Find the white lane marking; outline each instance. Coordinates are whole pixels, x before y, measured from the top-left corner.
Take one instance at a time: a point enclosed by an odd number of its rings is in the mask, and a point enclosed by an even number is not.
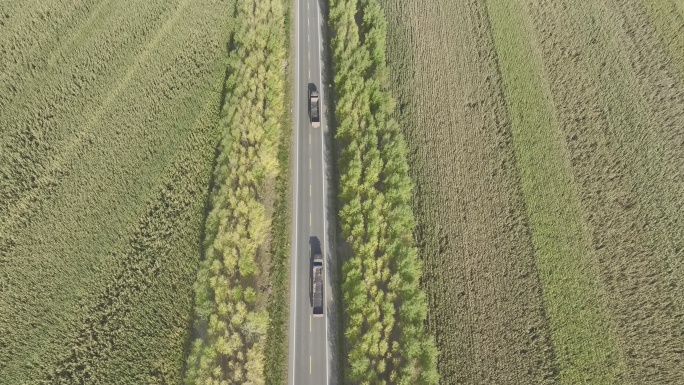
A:
[[[309,373],[310,375],[312,371],[311,368],[312,368],[311,361],[312,361],[311,358],[312,358],[310,354],[309,367]]]
[[[309,169],[311,170],[312,169],[312,165],[311,158],[309,158]]]
[[[322,129],[321,140],[322,155],[321,160],[322,164],[323,188],[323,250],[327,252],[327,238],[326,221],[327,217],[326,196],[327,195],[325,175],[325,137],[324,132]],[[325,324],[326,344],[325,342],[326,365],[326,385],[328,385],[330,377],[329,372],[330,361],[329,358],[329,352],[328,323],[329,319],[327,315],[327,306],[323,309],[326,315],[324,320]],[[321,55],[323,51],[322,46],[320,30],[320,8],[316,2],[316,25],[319,38],[318,40],[319,56],[319,63],[322,63]],[[321,72],[322,66],[319,66],[319,77],[321,108],[320,114],[322,122],[324,115],[322,110],[323,104],[323,91],[322,74]],[[329,274],[329,268],[324,270]],[[329,282],[326,278],[324,282]],[[325,292],[329,292],[327,289]]]
[[[296,373],[295,369],[296,357],[296,339],[297,303],[297,284],[296,275],[298,258],[296,258],[297,254],[297,225],[298,217],[297,210],[298,190],[297,192],[298,178],[298,115],[299,97],[298,92],[299,81],[298,70],[300,65],[299,50],[297,50],[295,57],[295,117],[294,121],[295,139],[295,166],[293,203],[294,211],[293,224],[294,228],[293,237],[293,242],[294,276],[293,282],[294,286],[294,308],[290,310],[293,315],[293,321],[291,327],[290,335],[292,339],[292,350],[290,354],[292,358],[292,385],[296,385]],[[295,42],[299,42],[299,29],[300,25],[299,16],[299,12],[296,12],[295,23],[296,37]],[[295,9],[299,10],[299,0],[295,0]]]

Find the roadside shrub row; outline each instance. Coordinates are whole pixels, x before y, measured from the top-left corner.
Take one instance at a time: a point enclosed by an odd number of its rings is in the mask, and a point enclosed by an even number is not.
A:
[[[200,267],[195,288],[196,318],[196,336],[188,361],[186,379],[187,384],[264,384],[265,342],[269,321],[266,290],[262,290],[267,279],[265,243],[270,231],[270,223],[264,202],[266,180],[276,177],[279,170],[278,155],[284,109],[284,78],[285,40],[283,10],[280,0],[267,1],[237,1],[232,45],[227,64],[226,97],[220,122],[222,132],[210,200],[210,209],[205,223],[204,258]]]
[[[409,203],[412,187],[408,172],[406,145],[396,122],[392,118],[394,103],[389,92],[385,53],[386,21],[382,10],[376,0],[332,0],[330,10],[331,44],[335,75],[334,79],[337,96],[335,114],[339,124],[336,136],[341,149],[340,160],[340,221],[343,233],[354,255],[343,265],[343,294],[349,369],[345,371],[348,383],[436,384],[439,380],[436,368],[437,351],[433,340],[425,331],[424,323],[427,312],[426,298],[420,287],[422,268],[412,234],[415,224]]]

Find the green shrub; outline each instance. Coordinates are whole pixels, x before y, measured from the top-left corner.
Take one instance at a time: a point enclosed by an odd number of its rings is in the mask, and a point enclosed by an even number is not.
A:
[[[419,285],[422,268],[412,236],[414,220],[409,204],[412,186],[408,173],[405,144],[396,122],[390,117],[395,106],[387,88],[387,71],[385,61],[386,22],[380,5],[374,0],[355,1],[332,1],[330,11],[330,26],[333,33],[332,46],[337,97],[335,114],[339,123],[336,138],[340,145],[340,196],[342,207],[339,215],[343,233],[354,254],[344,265],[342,290],[345,310],[349,368],[346,381],[354,383],[434,384],[438,382],[436,367],[437,352],[434,343],[423,328],[428,306]],[[362,15],[362,25],[357,24],[356,15]]]
[[[264,184],[267,178],[275,178],[280,169],[278,155],[284,111],[284,75],[282,71],[285,51],[283,8],[279,0],[252,2],[237,2],[233,38],[235,49],[228,58],[228,77],[225,83],[227,97],[220,122],[223,136],[220,145],[214,177],[215,184],[211,193],[211,208],[206,221],[205,256],[199,271],[196,286],[196,330],[200,336],[194,343],[187,363],[186,384],[241,383],[259,384],[266,382],[264,373],[266,334],[270,320],[264,301],[260,301],[259,282],[265,278],[262,266],[266,262],[260,251],[271,229],[270,219],[266,215]]]

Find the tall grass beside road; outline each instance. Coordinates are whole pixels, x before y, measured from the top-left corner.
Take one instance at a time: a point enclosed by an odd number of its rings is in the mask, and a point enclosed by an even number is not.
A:
[[[284,79],[285,43],[284,10],[280,0],[266,1],[237,1],[232,46],[229,58],[225,88],[226,98],[220,122],[222,134],[214,176],[214,184],[210,199],[211,206],[205,225],[204,256],[195,287],[196,319],[195,329],[198,337],[194,342],[187,366],[186,384],[260,384],[265,382],[265,348],[269,317],[267,309],[269,278],[267,251],[270,226],[266,186],[280,171],[278,153],[283,128],[282,121],[284,114]]]
[[[278,163],[280,169],[275,181],[275,198],[271,225],[272,231],[272,240],[270,244],[270,271],[269,278],[272,285],[269,297],[268,311],[270,319],[269,330],[266,340],[265,367],[265,383],[269,385],[279,385],[285,382],[287,378],[288,344],[289,288],[289,265],[290,257],[291,179],[290,152],[292,145],[292,131],[293,123],[291,113],[281,120],[283,130],[279,144]],[[293,8],[293,2],[282,2],[285,9],[284,19],[285,47],[289,48],[287,59],[288,63],[292,63],[294,58],[291,35],[293,29],[291,23]],[[284,94],[285,106],[292,106],[294,91],[294,72],[289,64],[285,79]]]
[[[419,286],[422,267],[412,235],[414,220],[409,204],[412,186],[408,173],[405,142],[395,121],[391,119],[394,103],[388,90],[385,52],[386,22],[382,9],[375,0],[350,1],[331,0],[329,22],[332,33],[331,47],[334,66],[334,84],[336,93],[335,116],[339,124],[336,135],[341,153],[339,161],[340,177],[340,221],[343,234],[354,254],[343,266],[343,296],[348,356],[345,383],[437,384],[438,380],[436,365],[437,352],[432,338],[426,333],[424,325],[427,311],[426,299]]]

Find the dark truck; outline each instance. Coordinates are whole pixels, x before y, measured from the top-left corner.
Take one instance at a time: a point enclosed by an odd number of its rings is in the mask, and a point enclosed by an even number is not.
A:
[[[319,93],[315,90],[311,90],[310,93],[309,104],[310,102],[310,114],[311,124],[313,128],[320,128],[320,100]]]
[[[312,279],[312,288],[313,310],[313,317],[323,317],[324,310],[323,281],[323,258],[321,254],[317,254],[313,256]]]

